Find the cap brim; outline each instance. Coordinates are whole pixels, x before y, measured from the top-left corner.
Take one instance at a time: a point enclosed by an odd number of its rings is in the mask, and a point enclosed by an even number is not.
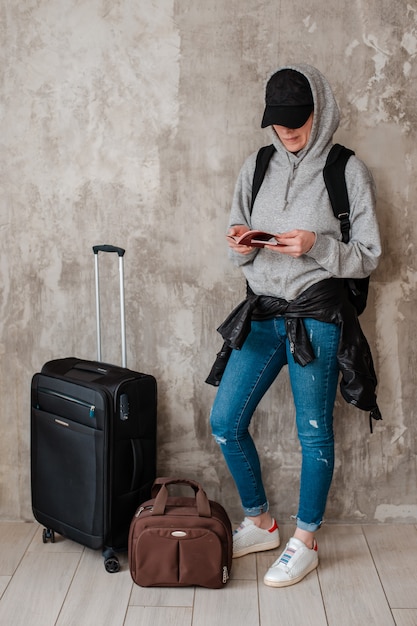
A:
[[[306,123],[313,109],[313,105],[285,106],[279,106],[267,105],[265,109],[261,125],[262,128],[272,125],[278,125],[290,128],[300,128]]]

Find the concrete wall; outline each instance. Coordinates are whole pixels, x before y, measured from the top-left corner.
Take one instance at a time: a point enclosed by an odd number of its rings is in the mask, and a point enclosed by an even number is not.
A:
[[[129,367],[154,374],[159,381],[158,472],[201,479],[211,497],[221,501],[235,520],[241,516],[237,494],[209,430],[208,414],[216,389],[203,384],[221,340],[215,329],[245,292],[240,272],[229,265],[223,239],[235,177],[245,156],[269,140],[260,127],[265,79],[278,64],[304,60],[317,66],[331,81],[341,107],[342,123],[336,139],[354,148],[373,170],[378,188],[378,205],[385,255],[372,280],[370,303],[362,324],[372,347],[379,376],[379,400],[384,419],[370,436],[367,414],[346,405],[339,395],[336,408],[337,465],[326,517],[330,520],[375,521],[416,521],[416,365],[415,320],[417,300],[416,247],[417,5],[413,2],[385,0],[376,3],[312,0],[294,0],[290,2],[235,0],[23,0],[1,3],[1,167],[0,418],[0,518],[31,519],[29,456],[30,450],[30,378],[46,360],[64,356],[95,357],[95,313],[92,244],[109,243],[125,247],[128,351]],[[253,430],[262,456],[265,479],[274,513],[284,521],[296,511],[300,455],[294,428],[294,411],[285,372],[259,407]],[[107,285],[103,299],[105,361],[119,362],[116,257],[102,256],[101,276]]]

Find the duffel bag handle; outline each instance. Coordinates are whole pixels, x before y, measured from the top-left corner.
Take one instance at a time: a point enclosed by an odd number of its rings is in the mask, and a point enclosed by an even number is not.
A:
[[[200,484],[190,479],[162,478],[156,478],[153,484],[152,491],[152,496],[155,500],[153,506],[152,515],[164,515],[168,497],[168,492],[167,485],[177,484],[189,486],[194,490],[197,512],[200,517],[211,517],[211,509],[209,501],[205,492]]]
[[[160,490],[162,485],[176,484],[180,484],[189,486],[193,489],[195,493],[201,488],[202,488],[200,484],[195,481],[191,479],[176,478],[166,477],[157,477],[154,481],[152,487],[151,494],[151,498],[156,498],[156,497]]]

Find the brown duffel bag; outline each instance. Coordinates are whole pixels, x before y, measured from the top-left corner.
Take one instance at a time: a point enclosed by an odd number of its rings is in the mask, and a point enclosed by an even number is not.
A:
[[[157,586],[165,587],[188,586],[199,586],[211,588],[223,588],[230,575],[232,560],[232,532],[230,520],[225,510],[219,503],[209,500],[201,485],[193,480],[169,478],[156,478],[152,488],[152,498],[141,505],[134,516],[130,526],[128,549],[129,567],[133,581],[142,587]],[[194,497],[169,496],[167,485],[189,485],[194,491]]]

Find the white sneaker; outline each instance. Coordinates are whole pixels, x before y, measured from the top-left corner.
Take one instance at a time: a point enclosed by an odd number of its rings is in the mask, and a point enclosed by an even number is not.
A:
[[[317,543],[315,541],[313,549],[308,548],[303,542],[293,536],[289,541],[284,551],[268,570],[264,577],[264,583],[269,586],[276,587],[284,587],[292,585],[300,581],[309,573],[317,567],[319,562],[318,558]]]
[[[245,517],[243,521],[233,534],[233,558],[237,558],[250,553],[273,549],[279,547],[280,543],[279,532],[278,525],[274,519],[272,526],[269,530],[265,530],[258,527],[249,518]]]

